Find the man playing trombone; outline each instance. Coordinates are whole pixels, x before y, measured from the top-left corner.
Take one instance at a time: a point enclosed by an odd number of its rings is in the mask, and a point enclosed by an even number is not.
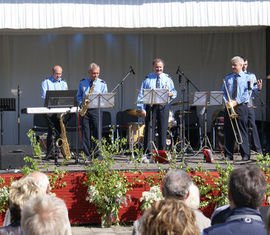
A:
[[[232,67],[232,73],[226,76],[224,82],[222,89],[224,93],[224,99],[227,111],[224,117],[224,154],[226,160],[233,160],[233,156],[235,141],[240,145],[240,153],[242,157],[242,160],[246,161],[250,159],[250,151],[248,135],[248,107],[247,105],[249,100],[247,78],[248,74],[244,73],[242,70],[244,62],[243,58],[239,56],[236,56],[231,59]]]

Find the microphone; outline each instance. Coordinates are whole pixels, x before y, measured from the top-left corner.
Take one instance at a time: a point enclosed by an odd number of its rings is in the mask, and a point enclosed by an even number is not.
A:
[[[132,75],[135,75],[135,71],[133,69],[131,65],[130,67],[130,72],[134,74]]]
[[[177,69],[176,73],[177,75],[180,71],[180,64]]]

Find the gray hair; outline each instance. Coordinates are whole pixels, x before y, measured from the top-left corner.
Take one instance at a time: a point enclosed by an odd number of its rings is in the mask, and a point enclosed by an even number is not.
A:
[[[91,63],[90,65],[89,63],[89,68],[88,69],[89,71],[92,70],[93,67],[96,67],[100,69],[100,66],[99,65],[95,63]]]
[[[177,169],[179,170],[169,170],[167,174],[165,176],[163,180],[162,192],[164,197],[167,198],[173,198],[181,200],[185,199],[189,191],[189,188],[192,183],[192,179],[191,178],[185,171],[181,170]]]
[[[59,198],[47,195],[40,195],[25,203],[22,211],[21,218],[21,225],[24,235],[50,235],[54,234],[61,235],[67,235],[71,234],[71,228],[68,216],[68,211],[66,206],[63,200]]]
[[[242,57],[238,56],[234,56],[231,60],[232,64],[234,62],[236,62],[242,65],[244,64],[244,59]]]
[[[26,176],[26,177],[30,177],[34,179],[36,183],[44,192],[45,193],[47,192],[48,193],[49,188],[50,190],[50,185],[49,180],[47,175],[41,172],[35,171],[33,172]]]

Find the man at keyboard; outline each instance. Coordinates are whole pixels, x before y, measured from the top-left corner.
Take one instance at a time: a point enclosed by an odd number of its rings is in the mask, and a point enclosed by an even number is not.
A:
[[[43,81],[41,85],[41,95],[43,100],[45,100],[46,96],[46,91],[51,90],[68,90],[68,86],[66,82],[62,77],[62,67],[59,65],[55,65],[52,70],[52,75],[44,80]],[[52,154],[53,145],[52,140],[52,128],[49,124],[48,128],[47,143],[47,148],[46,159],[48,160]],[[60,126],[59,119],[56,114],[52,114],[49,118],[50,118],[51,122],[54,126],[56,130],[56,134],[55,139],[56,141],[60,136],[61,130]]]

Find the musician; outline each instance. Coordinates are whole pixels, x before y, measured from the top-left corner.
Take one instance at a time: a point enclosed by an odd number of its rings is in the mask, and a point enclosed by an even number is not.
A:
[[[153,72],[147,75],[143,81],[139,92],[137,101],[138,107],[141,111],[141,115],[145,120],[144,146],[144,152],[149,154],[150,148],[150,130],[149,126],[150,122],[150,105],[146,105],[142,104],[142,100],[144,95],[144,89],[167,88],[169,89],[169,95],[170,99],[176,98],[177,92],[174,87],[174,84],[171,78],[168,74],[163,73],[164,67],[164,61],[159,58],[155,58],[152,64],[153,66]],[[158,136],[159,134],[159,139],[157,148],[160,150],[166,150],[166,140],[168,125],[169,109],[169,105],[152,105],[152,127],[153,125],[152,134],[152,140],[154,141],[155,126],[157,126]]]
[[[224,93],[224,99],[228,108],[232,106],[238,115],[237,122],[238,120],[239,130],[243,140],[243,142],[240,146],[240,152],[243,161],[250,160],[250,151],[248,137],[248,106],[247,106],[249,99],[247,80],[248,74],[244,73],[242,70],[244,62],[243,58],[239,56],[236,56],[231,59],[232,67],[232,73],[225,77],[225,81],[231,101],[229,103],[225,87],[223,84],[222,90]],[[226,160],[233,160],[233,155],[235,140],[228,112],[225,112],[224,119],[224,152]],[[235,129],[237,133],[237,128],[235,128]]]
[[[100,131],[100,135],[101,137],[102,117],[102,110],[100,113],[100,128],[98,128],[99,120],[99,113],[98,109],[87,109],[86,114],[82,118],[82,131],[83,135],[82,142],[82,147],[85,154],[89,161],[91,158],[90,151],[95,149],[95,145],[91,139],[92,135],[97,141],[99,136],[98,131]],[[88,78],[85,78],[80,81],[77,93],[77,100],[82,106],[84,99],[88,97],[89,93],[107,93],[107,85],[104,80],[99,78],[100,72],[100,66],[95,63],[91,63],[88,70],[89,76]]]
[[[252,130],[251,135],[252,140],[256,152],[262,154],[262,150],[258,132],[257,127],[255,121],[255,114],[253,102],[254,98],[254,92],[257,92],[262,90],[262,81],[261,79],[257,80],[255,74],[251,73],[247,71],[248,63],[248,62],[247,58],[244,58],[244,62],[243,69],[244,72],[250,76],[248,77],[247,78],[247,79],[249,94],[250,97],[248,105],[248,125],[251,126]]]
[[[43,81],[41,85],[41,95],[43,100],[45,100],[46,96],[46,91],[49,90],[68,90],[68,86],[66,81],[62,78],[62,73],[63,71],[61,66],[59,65],[55,65],[52,70],[52,75],[44,80]],[[46,157],[47,161],[52,153],[53,144],[52,141],[52,135],[53,131],[51,125],[48,126],[47,145],[47,150]],[[55,128],[56,132],[55,140],[57,140],[60,136],[61,130],[60,126],[59,119],[56,114],[52,114],[50,117],[51,122]]]

